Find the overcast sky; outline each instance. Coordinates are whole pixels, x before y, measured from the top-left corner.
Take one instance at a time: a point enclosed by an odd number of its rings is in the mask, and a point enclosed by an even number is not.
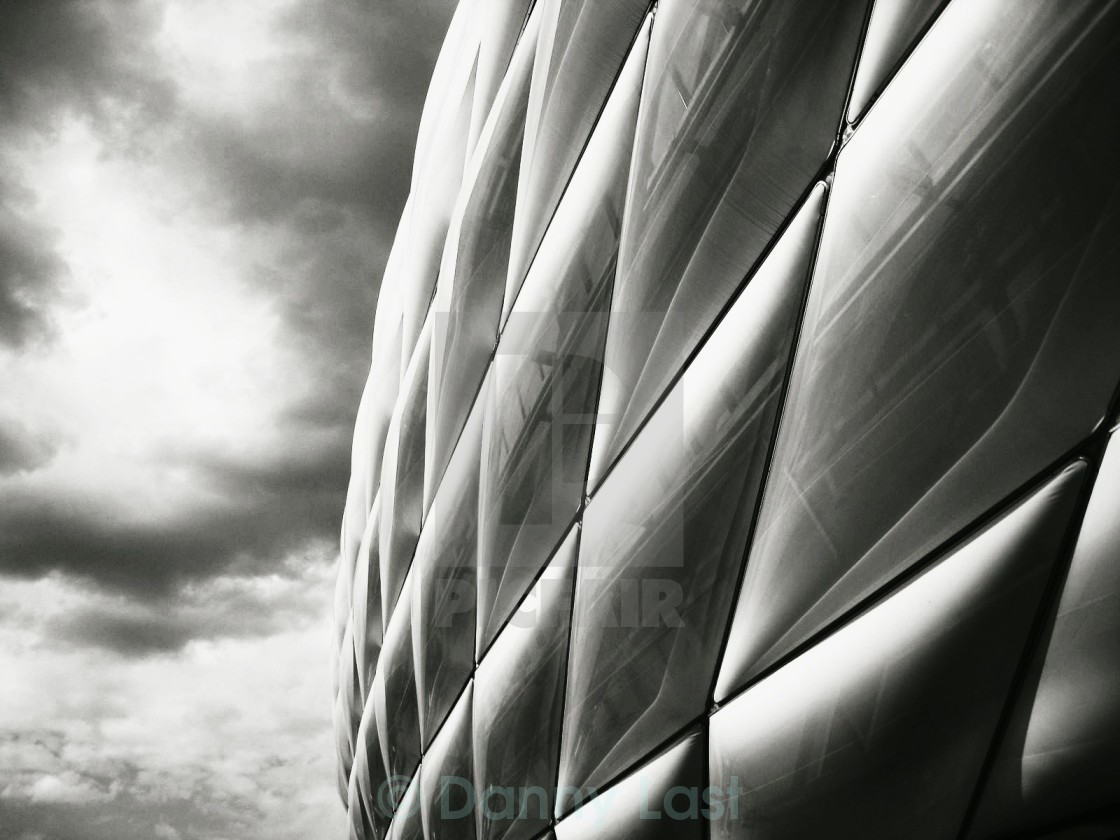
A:
[[[0,836],[17,840],[315,839],[344,837],[344,816],[335,791],[328,670],[329,605],[354,415],[366,373],[378,281],[406,194],[420,105],[453,4],[450,0],[4,0],[0,5]]]

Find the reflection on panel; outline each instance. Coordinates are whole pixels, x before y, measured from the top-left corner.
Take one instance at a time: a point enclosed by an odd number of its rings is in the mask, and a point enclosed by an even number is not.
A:
[[[695,0],[662,0],[655,20],[630,183],[606,355],[606,373],[600,410],[612,421],[597,427],[591,484],[595,485],[665,389],[822,168],[837,137],[867,0],[821,3],[816,0],[740,0],[718,3]]]
[[[429,319],[402,382],[401,395],[390,422],[383,465],[380,495],[381,511],[379,539],[382,609],[383,618],[387,622],[397,600],[405,576],[411,564],[422,521],[427,387],[431,324]]]
[[[1064,539],[1086,469],[1082,461],[1066,469],[969,542],[836,633],[729,702],[711,717],[710,780],[715,787],[736,789],[733,806],[712,823],[712,840],[739,838],[873,837],[944,838],[957,835],[1055,560]]]
[[[420,780],[421,772],[417,772],[410,782],[401,799],[399,809],[392,823],[388,836],[389,840],[425,840],[421,803]]]
[[[429,83],[417,135],[413,176],[413,185],[422,178],[421,164],[439,151],[438,141],[440,133],[444,129],[448,111],[457,108],[466,77],[472,73],[478,58],[480,33],[477,22],[482,0],[464,0],[457,4]]]
[[[357,670],[352,632],[352,624],[348,623],[343,639],[339,659],[339,670],[340,686],[338,697],[340,702],[341,720],[347,744],[346,749],[347,758],[346,763],[352,762],[357,729],[362,715],[363,701],[359,691]]]
[[[505,309],[508,313],[546,229],[647,10],[650,0],[538,0],[542,21],[532,83],[517,198],[518,210],[514,225]]]
[[[348,547],[355,548],[364,528],[364,521],[372,506],[374,497],[380,484],[381,469],[387,430],[400,387],[400,376],[396,373],[401,366],[401,307],[400,270],[408,245],[410,211],[407,203],[383,275],[379,290],[371,349],[372,363],[365,385],[356,420],[351,460],[351,476],[346,505],[346,517],[352,530],[343,534],[344,554]]]
[[[344,803],[348,802],[348,781],[353,763],[353,751],[348,733],[347,716],[342,695],[338,694],[332,707],[332,722],[334,734],[338,789],[341,798]]]
[[[481,507],[480,566],[493,588],[485,592],[481,644],[485,646],[573,519],[583,499],[586,469],[602,367],[602,352],[615,267],[626,179],[647,43],[644,33],[638,38],[539,251],[504,330],[493,364],[495,383],[487,418]]]
[[[433,326],[428,395],[428,431],[425,473],[425,508],[430,504],[494,351],[505,283],[532,59],[539,14],[534,14],[525,37],[515,54],[460,196],[444,253],[433,311]]]
[[[400,306],[395,265],[402,249],[401,238],[407,227],[403,220],[383,277],[379,296],[372,348],[373,363],[366,382],[355,423],[355,430],[351,459],[351,476],[348,488],[341,539],[341,549],[345,567],[353,571],[355,558],[380,481],[387,432],[400,384],[397,370],[401,363]]]
[[[477,791],[501,788],[515,792],[512,796],[497,792],[477,814],[476,823],[479,840],[528,840],[546,827],[553,812],[564,680],[567,657],[575,552],[559,552],[480,663],[475,677],[474,734],[474,784]]]
[[[557,840],[700,840],[704,837],[703,820],[714,813],[715,803],[705,799],[704,778],[704,732],[690,733],[610,788],[588,801],[589,791],[561,788],[557,814],[573,812],[555,826]]]
[[[383,640],[383,623],[381,611],[379,544],[380,511],[379,498],[376,496],[358,552],[354,579],[352,608],[355,655],[360,695],[364,704],[369,692],[369,687]]]
[[[476,1],[459,6],[438,62],[421,120],[411,189],[409,245],[401,273],[403,359],[409,359],[431,301],[453,209],[462,184],[467,162],[480,32],[474,17]]]
[[[347,806],[349,822],[349,837],[353,840],[366,840],[373,837],[372,831],[368,824],[360,799],[360,793],[358,785],[358,764],[355,762],[355,770],[351,775],[348,783],[347,800]]]
[[[371,701],[367,703],[358,732],[357,753],[355,760],[355,771],[365,820],[375,830],[369,835],[380,838],[385,836],[393,813],[393,803],[375,716],[377,704]],[[375,688],[371,686],[371,691],[384,691],[380,686]]]
[[[522,31],[529,12],[535,5],[535,0],[478,0],[476,14],[478,22],[480,42],[473,103],[469,149],[474,149],[492,107],[516,46],[527,39],[535,45],[536,33],[529,34]]]
[[[415,620],[412,629],[417,669],[417,689],[420,702],[420,721],[424,744],[428,744],[468,679],[475,662],[476,566],[479,467],[483,398],[469,418],[431,509],[417,547],[415,568],[418,576],[413,590]]]
[[[854,123],[861,117],[871,99],[888,80],[904,57],[912,48],[915,41],[945,4],[947,0],[875,0],[855,76],[848,112],[848,121]]]
[[[699,355],[591,501],[585,513],[575,604],[572,651],[564,727],[561,784],[602,785],[705,709],[767,458],[826,190],[820,184]]]
[[[339,672],[339,664],[342,636],[345,631],[345,626],[341,630],[336,632],[335,638],[329,648],[330,663],[329,670],[331,681],[331,697],[337,697],[340,685]],[[340,574],[336,574],[336,596],[334,600],[334,615],[337,621],[340,616],[345,620],[347,616],[347,606],[344,600],[338,599]]]
[[[351,618],[351,592],[357,551],[355,550],[348,561],[346,552],[341,553],[339,563],[336,570],[333,600],[334,613],[333,632],[333,643],[331,647],[331,665],[332,693],[337,695],[339,688],[339,678],[338,659],[347,625]],[[346,531],[347,525],[345,515],[342,525],[344,535]]]
[[[999,836],[1068,819],[1115,803],[1120,772],[1120,439],[1112,438],[1098,475],[1046,647],[1022,691],[970,836],[980,838]]]
[[[1084,2],[1022,4],[1016,0],[971,0],[950,5],[842,151],[774,463],[736,617],[721,690],[729,691],[945,540],[1067,451],[1098,424],[1108,405],[1120,366],[1115,324],[1120,323],[1120,155],[1120,110],[1114,106],[1120,79],[1120,3]]]
[[[421,783],[421,803],[426,840],[475,840],[475,791],[472,781],[471,719],[472,715],[472,689],[469,683],[436,739],[425,753]]]
[[[412,638],[411,633],[412,613],[411,587],[415,585],[414,574],[410,571],[395,612],[390,619],[385,635],[385,643],[378,662],[375,686],[383,691],[382,697],[374,693],[375,710],[379,736],[389,777],[410,778],[420,758],[420,738]]]

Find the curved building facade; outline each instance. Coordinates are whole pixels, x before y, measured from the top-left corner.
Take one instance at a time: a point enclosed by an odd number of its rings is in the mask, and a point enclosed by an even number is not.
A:
[[[1120,333],[1120,0],[462,0],[435,68],[418,136],[411,190],[384,275],[374,324],[371,371],[358,413],[336,596],[334,663],[339,786],[355,838],[599,839],[632,838],[1105,838],[1120,836],[1120,444],[1116,436]]]

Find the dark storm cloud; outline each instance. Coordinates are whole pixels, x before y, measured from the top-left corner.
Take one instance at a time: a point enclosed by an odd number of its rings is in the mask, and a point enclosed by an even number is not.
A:
[[[172,597],[144,603],[108,596],[93,599],[64,615],[51,620],[44,630],[45,637],[69,647],[96,647],[129,657],[180,651],[189,641],[261,637],[296,629],[321,619],[322,602],[313,595],[316,569],[290,570],[292,576],[228,577],[187,585]]]
[[[35,339],[46,337],[50,332],[49,307],[57,299],[59,283],[65,275],[65,266],[56,254],[54,242],[49,232],[25,218],[18,210],[19,191],[0,175],[0,346],[18,348]]]
[[[174,89],[164,80],[145,75],[126,59],[135,60],[143,51],[140,33],[153,25],[139,4],[123,0],[114,7],[112,26],[98,3],[79,0],[6,0],[0,4],[0,139],[29,132],[51,132],[51,117],[63,109],[77,110],[102,123],[112,102],[128,101],[149,119],[156,119],[173,99]],[[56,254],[51,234],[19,211],[27,192],[0,174],[0,345],[18,348],[30,340],[50,335],[49,308],[58,300],[58,283],[65,276],[64,266]]]
[[[99,117],[110,100],[125,100],[139,104],[155,118],[171,100],[175,91],[165,80],[143,73],[135,60],[145,52],[144,37],[158,23],[144,5],[130,0],[114,0],[109,4],[95,0],[5,0],[0,6],[0,125],[14,126],[24,123],[36,128],[44,128],[51,109],[65,105]]]
[[[331,440],[307,458],[278,453],[251,464],[196,451],[180,458],[222,490],[219,504],[157,521],[61,501],[53,496],[24,496],[0,510],[0,573],[29,579],[57,570],[139,598],[162,598],[186,583],[229,572],[265,571],[288,551],[314,540],[336,541],[349,469],[349,437],[367,367],[377,287],[409,183],[415,138],[427,82],[454,4],[448,0],[313,0],[295,5],[281,27],[314,45],[285,71],[285,100],[253,118],[193,108],[161,65],[153,43],[161,22],[159,5],[119,0],[10,0],[0,4],[0,126],[0,136],[50,132],[51,119],[64,110],[90,119],[112,155],[142,158],[162,153],[179,176],[187,173],[205,190],[198,211],[237,227],[272,227],[288,249],[279,266],[264,267],[250,280],[271,297],[318,388],[279,419],[294,426],[292,449],[298,449],[307,430]],[[9,212],[0,218],[0,343],[17,347],[49,331],[50,311],[63,271],[49,235]],[[51,456],[31,435],[0,430],[0,474],[30,469]],[[107,644],[131,633],[141,646],[174,647],[190,629],[139,624],[100,627]],[[17,197],[0,181],[0,206]]]
[[[0,511],[0,573],[31,580],[58,571],[143,600],[165,598],[182,585],[226,573],[253,574],[271,572],[285,555],[316,541],[336,540],[348,466],[348,452],[339,446],[330,458],[266,464],[240,463],[212,458],[205,464],[200,456],[194,467],[210,471],[221,490],[224,502],[170,521],[135,523],[53,499],[29,498],[12,502]]]
[[[60,440],[49,435],[33,431],[17,419],[0,416],[0,477],[31,471],[43,466],[51,461],[58,451],[61,444]]]

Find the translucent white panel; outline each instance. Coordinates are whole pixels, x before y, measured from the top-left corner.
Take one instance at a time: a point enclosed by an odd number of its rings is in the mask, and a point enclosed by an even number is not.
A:
[[[371,835],[382,839],[386,834],[393,811],[393,804],[379,736],[376,715],[377,704],[371,700],[366,705],[358,731],[354,769],[354,775],[357,780],[360,800],[367,825],[373,828]],[[383,692],[383,687],[371,688]]]
[[[380,480],[387,430],[400,387],[401,345],[401,328],[400,271],[408,245],[409,202],[399,225],[379,290],[372,344],[372,362],[357,413],[351,456],[351,470],[341,536],[341,551],[345,562],[353,573],[356,555]]]
[[[425,754],[421,782],[421,807],[427,840],[475,840],[474,826],[475,792],[471,778],[472,751],[471,744],[472,689],[469,683],[439,734]]]
[[[361,802],[361,797],[358,779],[361,770],[357,758],[348,783],[347,806],[349,829],[349,837],[353,840],[373,840],[373,831],[364,812],[364,807]]]
[[[360,433],[368,418],[370,403],[369,379],[358,409],[352,453],[352,466],[348,485],[340,536],[340,546],[341,558],[338,583],[342,591],[336,588],[336,606],[345,605],[345,611],[341,614],[336,608],[335,619],[339,624],[349,613],[349,607],[352,596],[353,576],[356,570],[356,560],[363,534],[366,528],[369,511],[365,498],[367,487],[362,478],[366,471],[364,466],[355,469],[357,460],[367,458],[369,454],[365,438]]]
[[[921,34],[941,8],[946,5],[947,0],[875,0],[864,41],[849,103],[848,120],[853,123],[861,117],[871,99],[887,81]]]
[[[530,97],[510,261],[507,300],[512,301],[517,292],[626,55],[649,6],[649,0],[538,0],[543,16]]]
[[[413,179],[414,186],[421,177],[421,164],[439,149],[439,136],[445,124],[446,111],[459,105],[466,77],[471,74],[478,59],[480,31],[478,23],[482,0],[462,0],[457,5],[435,65],[425,100],[418,132]]]
[[[560,775],[561,784],[601,786],[705,710],[762,481],[824,201],[825,187],[820,184],[679,382],[589,503],[583,521]]]
[[[389,840],[425,840],[421,804],[420,781],[420,775],[419,771],[412,779],[404,793],[397,813],[392,823],[388,836]]]
[[[727,703],[710,718],[710,781],[714,788],[732,794],[723,813],[712,821],[712,838],[900,837],[932,840],[957,836],[1057,557],[1064,542],[1086,470],[1080,462],[1068,468],[960,548],[823,641]]]
[[[480,539],[480,568],[486,577],[483,583],[480,645],[485,646],[543,564],[576,514],[585,492],[585,475],[600,379],[603,342],[616,261],[625,187],[647,44],[648,22],[626,63],[538,253],[502,335],[494,362],[495,383],[486,420]]]
[[[347,713],[344,702],[343,696],[340,692],[332,706],[332,721],[335,744],[338,791],[344,805],[348,802],[348,788],[349,778],[353,763],[353,752],[351,743],[348,733]]]
[[[330,659],[329,668],[331,680],[331,697],[337,697],[340,685],[339,670],[340,653],[345,626],[340,631],[336,631],[336,638],[330,646]],[[345,604],[336,597],[335,602],[335,617],[346,614]],[[336,574],[336,596],[340,588],[338,584],[339,576]]]
[[[1115,388],[1120,355],[1115,326],[1120,320],[1120,155],[1120,111],[1114,104],[1120,81],[1120,5],[1082,2],[1024,4],[1013,0],[970,0],[949,5],[841,151],[777,448],[729,646],[725,688],[731,688],[772,663],[1069,451],[1101,422]]]
[[[581,804],[579,808],[557,824],[555,830],[557,840],[701,840],[704,836],[704,745],[702,732],[693,732],[595,798],[587,801],[592,792],[585,790],[561,790],[557,816]]]
[[[605,361],[607,373],[599,406],[605,420],[596,430],[590,479],[593,488],[668,386],[814,180],[837,140],[866,4],[860,0],[826,4],[815,0],[663,0],[657,8],[634,154]]]
[[[340,687],[338,695],[342,716],[340,720],[347,743],[346,751],[349,757],[348,761],[352,761],[357,729],[362,715],[363,703],[358,684],[352,629],[352,625],[348,623],[344,635],[339,658],[339,677]]]
[[[418,150],[412,190],[409,249],[401,271],[403,359],[411,354],[432,299],[444,245],[456,198],[461,188],[467,160],[467,147],[473,98],[474,69],[473,56],[469,71],[456,77],[448,93],[449,98],[438,116],[438,125],[426,157],[422,158]]]
[[[414,574],[409,572],[395,611],[390,619],[385,636],[385,643],[378,663],[374,686],[382,694],[374,693],[375,712],[386,768],[391,778],[409,778],[414,771],[421,755],[411,625],[411,588],[414,584]],[[400,792],[395,789],[391,792],[396,796]]]
[[[336,570],[333,603],[333,620],[332,627],[335,652],[341,648],[343,635],[351,616],[351,606],[354,565],[356,561],[357,549],[347,557],[347,552],[343,551],[340,555],[339,563]],[[347,518],[344,513],[342,529],[344,535],[347,529]],[[334,683],[334,691],[337,692],[337,679]],[[338,676],[336,668],[334,676]]]
[[[432,350],[429,364],[425,505],[430,504],[494,351],[508,264],[510,235],[513,222],[519,164],[536,30],[540,15],[534,14],[501,88],[459,198],[444,252],[432,317]]]
[[[404,301],[403,286],[411,241],[411,227],[413,198],[410,194],[399,221],[394,241],[379,290],[371,351],[371,378],[376,377],[379,391],[387,401],[384,413],[386,427],[409,359],[403,352],[403,309]],[[393,376],[394,366],[397,370],[397,376]],[[375,478],[380,476],[375,472]]]
[[[359,689],[363,704],[368,695],[369,687],[383,640],[383,623],[381,610],[379,544],[380,510],[380,497],[376,496],[358,552],[354,577],[352,609],[352,632],[354,640]]]
[[[536,41],[536,32],[522,32],[529,11],[535,4],[535,0],[477,0],[477,17],[480,42],[471,125],[470,148],[474,149],[483,129],[519,38]]]
[[[1051,630],[1020,696],[970,836],[978,838],[1006,836],[1040,825],[1072,821],[1082,814],[1120,804],[1116,780],[1120,775],[1120,439],[1112,438],[1095,484]]]
[[[527,840],[546,828],[554,808],[562,701],[568,646],[575,554],[574,550],[560,552],[534,586],[478,666],[474,683],[474,784],[477,792],[495,789],[522,791],[527,795],[497,793],[475,812],[479,840]]]
[[[351,461],[351,478],[346,510],[356,509],[364,518],[372,506],[374,496],[380,483],[381,466],[387,429],[400,386],[400,376],[397,371],[408,359],[401,360],[401,270],[407,253],[411,202],[410,198],[398,227],[379,288],[371,350],[372,361],[357,415]]]
[[[421,526],[423,510],[423,484],[428,372],[428,355],[430,347],[431,320],[424,329],[401,386],[401,393],[389,425],[380,491],[381,515],[379,542],[382,605],[382,614],[387,621],[397,599],[404,577],[410,566]]]
[[[474,665],[479,460],[484,399],[481,399],[467,422],[428,516],[417,547],[415,564],[417,579],[413,589],[415,623],[412,629],[419,701],[420,727],[424,745],[428,744],[469,678]]]

